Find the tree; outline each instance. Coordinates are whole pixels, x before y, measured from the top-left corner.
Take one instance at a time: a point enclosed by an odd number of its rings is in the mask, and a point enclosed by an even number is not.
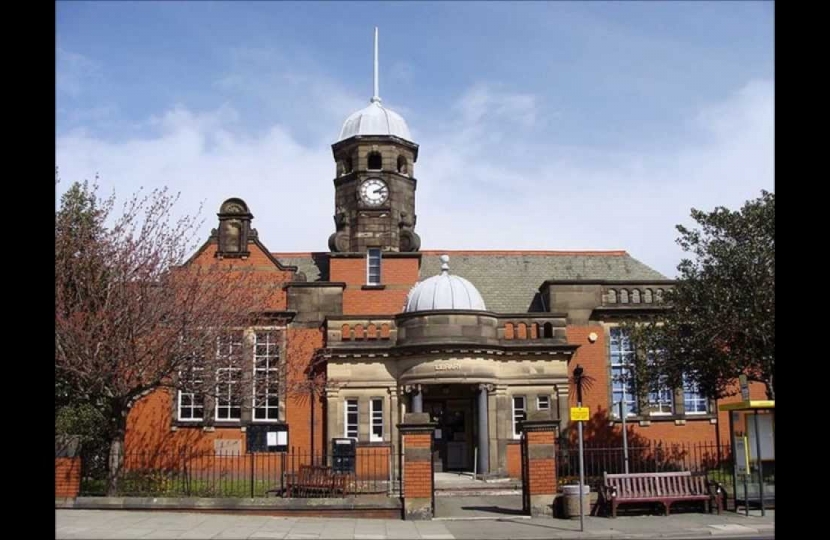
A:
[[[241,328],[270,308],[276,287],[248,265],[217,259],[184,265],[187,255],[195,249],[194,236],[199,224],[189,215],[173,221],[170,217],[178,196],[172,196],[164,189],[129,198],[118,215],[113,214],[114,198],[100,200],[94,187],[76,182],[63,194],[55,225],[55,335],[56,401],[61,407],[73,406],[88,420],[93,409],[104,420],[101,430],[109,445],[107,494],[115,495],[122,465],[127,416],[137,401],[156,389],[180,385],[179,372],[189,372],[197,358],[205,362],[206,374],[218,362],[242,362],[235,354],[224,358],[219,344],[228,329]],[[203,384],[207,391],[213,384]]]
[[[678,225],[678,244],[693,257],[683,259],[678,267],[679,275],[675,288],[667,293],[666,302],[670,308],[662,317],[632,327],[632,337],[641,351],[651,351],[649,369],[638,370],[639,383],[651,388],[667,383],[675,387],[681,386],[684,380],[696,384],[708,397],[719,398],[735,394],[735,382],[742,373],[748,380],[765,384],[768,399],[774,399],[775,329],[775,289],[774,194],[763,191],[759,198],[748,201],[736,212],[720,206],[710,213],[692,209],[691,215],[699,227],[692,229]]]

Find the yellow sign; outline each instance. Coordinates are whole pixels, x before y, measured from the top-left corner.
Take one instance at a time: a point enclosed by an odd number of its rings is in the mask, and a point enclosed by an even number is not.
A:
[[[589,407],[570,407],[570,417],[571,421],[577,421],[584,422],[589,420]]]

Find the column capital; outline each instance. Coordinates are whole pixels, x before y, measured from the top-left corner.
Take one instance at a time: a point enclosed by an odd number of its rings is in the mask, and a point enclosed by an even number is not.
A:
[[[493,392],[495,388],[495,385],[491,383],[482,383],[478,384],[478,390],[482,391]]]
[[[402,386],[402,392],[408,394],[412,394],[421,393],[421,384],[407,384]]]

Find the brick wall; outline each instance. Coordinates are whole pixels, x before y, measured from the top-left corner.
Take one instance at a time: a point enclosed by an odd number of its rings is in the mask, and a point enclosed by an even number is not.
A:
[[[418,279],[419,258],[381,258],[381,283],[385,289],[361,289],[366,283],[366,258],[332,258],[330,262],[330,280],[338,282],[345,282],[347,286],[343,294],[343,314],[395,314],[401,312],[409,292]]]
[[[510,478],[521,479],[521,444],[517,441],[515,442],[508,442],[506,448],[506,465],[507,473]]]
[[[531,495],[554,494],[557,490],[555,459],[553,455],[548,456],[541,458],[534,459],[531,450],[534,446],[547,445],[554,445],[555,438],[553,429],[546,431],[532,431],[528,433],[529,473],[529,492]]]
[[[404,486],[404,498],[428,498],[432,497],[432,465],[430,460],[416,461],[408,460],[405,451],[404,476],[403,474]],[[431,447],[431,434],[427,433],[409,433],[404,435],[404,448],[407,450],[416,448],[429,450]]]
[[[80,489],[81,471],[81,461],[79,457],[62,457],[55,459],[55,496],[63,498],[72,498],[77,497]]]

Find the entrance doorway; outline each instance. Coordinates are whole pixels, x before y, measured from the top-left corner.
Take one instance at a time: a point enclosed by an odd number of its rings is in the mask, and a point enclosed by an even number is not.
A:
[[[423,410],[430,415],[431,420],[437,424],[435,432],[433,457],[434,471],[439,472],[449,471],[458,472],[473,471],[477,418],[475,407],[475,386],[470,384],[423,385]]]

